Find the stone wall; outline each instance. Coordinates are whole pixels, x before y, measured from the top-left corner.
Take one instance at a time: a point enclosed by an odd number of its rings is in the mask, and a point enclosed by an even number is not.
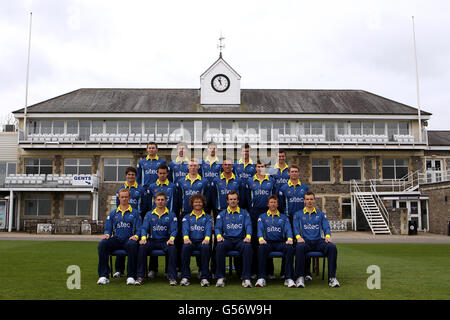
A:
[[[448,223],[450,220],[450,182],[442,182],[440,183],[429,184],[420,188],[422,195],[428,195],[429,197],[428,205],[429,213],[429,231],[433,233],[443,234],[447,234]]]

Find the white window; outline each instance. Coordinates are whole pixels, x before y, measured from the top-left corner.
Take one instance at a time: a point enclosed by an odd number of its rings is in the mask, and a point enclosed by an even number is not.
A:
[[[52,199],[50,194],[33,193],[29,193],[24,195],[24,216],[50,216],[51,214]]]
[[[88,158],[85,159],[81,158],[67,158],[65,159],[64,160],[64,173],[67,174],[91,174],[92,160]]]
[[[343,181],[360,180],[361,180],[361,160],[359,159],[342,159],[343,175]]]
[[[65,194],[64,197],[63,208],[63,212],[64,216],[91,216],[91,198],[89,194]]]
[[[383,179],[400,179],[407,175],[408,173],[408,159],[383,159],[382,162],[382,171]]]
[[[331,181],[331,170],[330,159],[312,159],[312,181],[324,181],[328,182]]]
[[[131,166],[131,159],[112,158],[106,158],[108,159],[104,159],[104,181],[109,182],[116,182],[125,180],[125,174],[126,168]]]
[[[28,174],[51,174],[52,172],[52,159],[40,158],[29,158],[25,159],[25,173]]]

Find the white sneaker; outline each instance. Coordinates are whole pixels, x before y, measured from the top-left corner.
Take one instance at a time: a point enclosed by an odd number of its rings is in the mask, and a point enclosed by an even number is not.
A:
[[[190,281],[186,278],[182,278],[184,279],[181,279],[180,284],[182,286],[186,286],[190,285]]]
[[[169,285],[172,286],[176,286],[177,285],[177,281],[174,279],[169,279]]]
[[[216,287],[224,287],[225,285],[225,278],[220,278],[217,280]]]
[[[310,275],[306,275],[305,277],[305,281],[312,281],[312,276]]]
[[[330,278],[329,281],[329,286],[332,287],[340,287],[340,285],[337,279],[335,278]]]
[[[123,276],[123,275],[125,275],[120,272],[116,272],[113,274],[113,278],[119,278]]]
[[[296,287],[299,288],[305,288],[305,281],[303,277],[298,277],[295,283]]]
[[[202,279],[200,283],[202,287],[209,287],[210,285],[209,281],[206,279]]]
[[[252,286],[251,282],[249,282],[251,281],[247,279],[242,281],[242,286],[245,288],[251,288]]]
[[[255,285],[255,287],[265,287],[266,285],[266,280],[262,278],[258,279]]]
[[[100,277],[98,281],[97,280],[97,284],[102,285],[108,284],[109,283],[109,279],[105,277]]]
[[[128,285],[135,285],[135,279],[131,277],[128,277],[126,283]]]
[[[291,279],[286,279],[284,283],[284,285],[290,288],[296,288],[296,286],[295,282]]]

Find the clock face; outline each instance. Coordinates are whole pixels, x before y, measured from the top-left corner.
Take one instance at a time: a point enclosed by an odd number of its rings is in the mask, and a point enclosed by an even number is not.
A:
[[[226,75],[222,74],[218,74],[213,77],[211,83],[213,89],[218,92],[224,92],[228,89],[230,85],[230,81],[228,77]]]

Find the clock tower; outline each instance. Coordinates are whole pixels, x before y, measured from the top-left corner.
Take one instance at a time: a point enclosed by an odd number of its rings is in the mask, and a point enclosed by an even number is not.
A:
[[[200,100],[202,105],[240,105],[240,75],[222,58],[222,48],[224,47],[222,44],[223,37],[220,37],[220,52],[219,59],[214,62],[200,77],[200,90],[201,98]]]

